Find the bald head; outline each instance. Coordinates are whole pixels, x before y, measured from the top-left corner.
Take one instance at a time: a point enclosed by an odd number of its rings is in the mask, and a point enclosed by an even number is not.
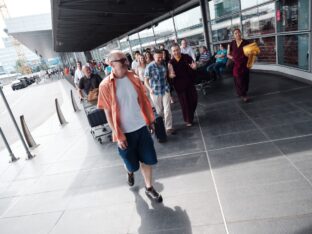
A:
[[[90,69],[89,65],[83,65],[82,67],[82,71],[87,78],[90,78],[92,72],[91,71],[91,67]]]
[[[120,58],[120,57],[124,57],[126,58],[125,54],[123,52],[119,50],[114,50],[112,51],[111,51],[107,58],[109,62]]]
[[[122,51],[116,50],[113,51],[112,50],[108,57],[109,63],[109,64],[112,68],[112,71],[118,79],[119,78],[123,77],[126,75],[128,68],[128,61],[125,55]]]

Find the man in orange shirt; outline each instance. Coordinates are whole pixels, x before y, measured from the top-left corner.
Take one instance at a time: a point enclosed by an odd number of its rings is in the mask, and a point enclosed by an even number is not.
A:
[[[145,88],[136,74],[128,70],[128,61],[124,53],[120,51],[112,51],[109,56],[109,64],[112,68],[111,74],[102,81],[99,88],[98,108],[104,109],[108,123],[112,129],[113,135],[113,140],[117,143],[119,153],[123,160],[128,173],[128,185],[134,186],[134,172],[140,168],[145,182],[145,192],[148,197],[158,202],[162,202],[162,196],[152,187],[152,165],[157,164],[157,158],[150,132],[154,132],[154,117],[151,105],[145,93]]]

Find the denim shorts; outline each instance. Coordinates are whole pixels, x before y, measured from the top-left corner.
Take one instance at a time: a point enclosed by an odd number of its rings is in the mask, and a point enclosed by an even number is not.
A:
[[[153,165],[157,163],[157,158],[155,150],[153,141],[150,133],[147,127],[145,126],[133,132],[125,134],[127,141],[128,145],[127,149],[123,150],[118,147],[119,154],[123,160],[128,172],[133,172],[137,171],[140,167],[140,162],[141,162],[147,165]]]

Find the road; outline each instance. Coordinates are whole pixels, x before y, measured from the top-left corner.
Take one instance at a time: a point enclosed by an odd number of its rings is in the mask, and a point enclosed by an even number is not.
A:
[[[35,84],[35,83],[28,87],[20,90],[12,91],[10,85],[4,87],[3,91],[5,95],[13,113],[18,124],[20,127],[20,116],[23,115],[30,130],[33,130],[40,126],[47,119],[56,112],[54,99],[57,98],[61,106],[63,102],[63,95],[61,90],[64,85],[65,80],[53,80],[51,81],[43,81],[39,84]],[[9,143],[12,144],[18,140],[19,140],[18,134],[11,119],[3,101],[0,96],[0,125]],[[3,139],[0,139],[0,150],[4,147]]]

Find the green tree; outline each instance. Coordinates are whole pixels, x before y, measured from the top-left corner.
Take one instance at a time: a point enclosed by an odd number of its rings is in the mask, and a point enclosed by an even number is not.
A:
[[[31,73],[31,68],[25,64],[25,62],[19,59],[16,62],[16,71],[22,74],[27,74]]]

